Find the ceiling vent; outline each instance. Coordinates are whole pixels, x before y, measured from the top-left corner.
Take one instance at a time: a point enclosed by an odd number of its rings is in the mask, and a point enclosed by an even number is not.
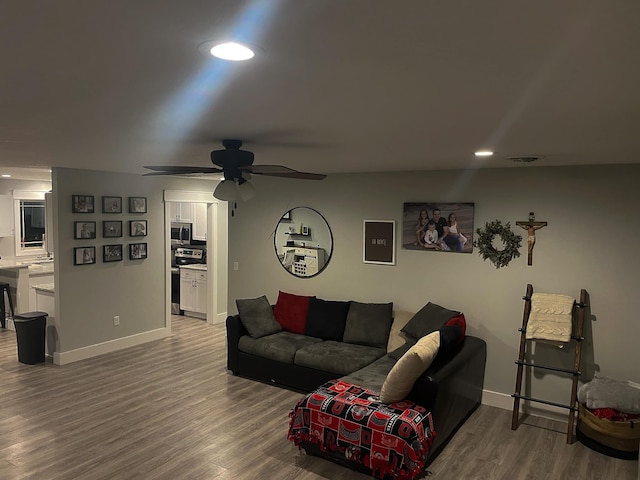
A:
[[[531,155],[527,155],[525,156],[516,156],[508,157],[509,160],[516,163],[529,163],[534,162],[540,159],[542,157],[538,156]]]

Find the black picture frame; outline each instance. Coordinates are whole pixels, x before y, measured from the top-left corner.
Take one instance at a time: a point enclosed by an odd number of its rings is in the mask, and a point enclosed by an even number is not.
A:
[[[130,220],[129,223],[129,236],[134,237],[147,236],[147,220]]]
[[[133,243],[129,245],[129,260],[139,260],[147,258],[147,243]]]
[[[118,196],[102,196],[102,213],[109,214],[118,214],[122,213],[122,197]]]
[[[122,227],[122,221],[102,221],[103,237],[106,238],[115,238],[123,236]]]
[[[122,261],[123,259],[123,244],[114,244],[112,245],[103,245],[103,263]]]
[[[95,213],[94,195],[72,195],[72,213]]]
[[[74,247],[74,253],[73,257],[74,261],[74,265],[83,265],[94,264],[96,263],[95,246],[89,246],[85,247]]]
[[[147,213],[147,197],[128,197],[128,203],[129,213]]]
[[[74,221],[74,239],[96,239],[96,221]]]
[[[395,265],[396,237],[395,232],[396,222],[393,220],[363,220],[363,263],[386,265]]]

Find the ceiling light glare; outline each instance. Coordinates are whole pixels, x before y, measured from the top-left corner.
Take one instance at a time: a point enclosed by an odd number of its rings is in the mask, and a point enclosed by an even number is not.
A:
[[[493,151],[487,150],[480,150],[475,152],[475,156],[480,157],[489,157],[493,155],[494,153]]]
[[[11,178],[12,175],[8,174],[2,174],[1,176],[4,178]]]
[[[233,61],[241,61],[248,60],[254,57],[255,54],[253,50],[244,45],[233,42],[226,42],[214,46],[210,49],[210,53],[214,56],[221,59]]]

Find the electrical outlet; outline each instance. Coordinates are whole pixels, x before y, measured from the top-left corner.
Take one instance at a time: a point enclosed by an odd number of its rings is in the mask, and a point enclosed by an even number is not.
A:
[[[237,261],[233,263],[233,267],[234,271],[238,271],[239,269],[239,261],[238,263]]]
[[[120,317],[118,316],[114,316],[113,319],[113,324],[114,326],[118,326],[120,323]]]

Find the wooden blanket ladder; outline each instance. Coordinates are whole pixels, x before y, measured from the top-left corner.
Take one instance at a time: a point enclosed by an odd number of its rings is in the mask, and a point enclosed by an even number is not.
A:
[[[581,374],[579,370],[583,337],[583,323],[588,299],[586,290],[581,290],[579,303],[574,303],[572,315],[572,330],[571,340],[575,341],[575,352],[573,369],[560,368],[555,366],[538,365],[531,362],[525,362],[526,347],[532,340],[526,338],[526,330],[531,310],[531,300],[533,293],[533,285],[527,284],[526,295],[522,298],[525,302],[522,327],[518,329],[521,333],[518,360],[514,363],[518,364],[515,388],[515,392],[512,396],[514,400],[511,429],[515,431],[518,427],[520,399],[568,409],[569,413],[567,431],[567,443],[572,443],[573,439],[574,421],[577,410],[576,403],[578,381]],[[531,367],[568,374],[572,376],[572,384],[569,404],[564,404],[523,395],[521,393],[522,380],[524,367]]]

